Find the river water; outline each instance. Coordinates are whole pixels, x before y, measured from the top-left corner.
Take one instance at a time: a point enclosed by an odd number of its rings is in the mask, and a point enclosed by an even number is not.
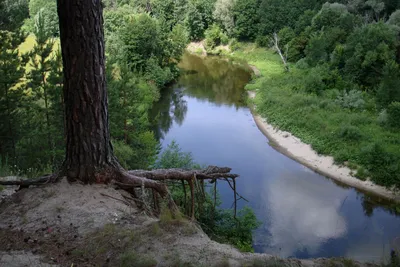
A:
[[[241,175],[237,180],[238,191],[250,202],[239,201],[240,208],[246,205],[252,207],[262,224],[253,234],[253,244],[255,252],[272,254],[283,257],[311,258],[320,257],[347,257],[363,261],[374,261],[379,262],[388,260],[391,249],[396,248],[396,238],[400,237],[400,217],[395,214],[388,203],[339,184],[318,174],[276,151],[269,143],[268,139],[259,131],[246,104],[246,94],[243,88],[250,78],[248,70],[242,65],[223,58],[213,57],[203,58],[193,55],[185,54],[179,66],[185,72],[174,86],[163,91],[161,99],[154,107],[153,116],[157,118],[156,133],[164,148],[174,140],[179,144],[183,151],[191,152],[197,163],[233,167],[232,172]],[[218,183],[223,208],[230,208],[233,200],[233,194],[226,184]]]

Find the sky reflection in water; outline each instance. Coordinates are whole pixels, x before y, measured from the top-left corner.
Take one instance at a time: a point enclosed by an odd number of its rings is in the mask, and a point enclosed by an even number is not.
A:
[[[244,87],[251,76],[244,69],[229,61],[216,58],[202,58],[191,55],[185,55],[180,66],[187,71],[174,87],[165,90],[158,104],[156,104],[150,115],[157,135],[162,141],[163,147],[167,146],[172,140],[176,140],[184,151],[191,151],[197,163],[234,167],[232,171],[239,174],[238,187],[240,192],[250,203],[240,202],[240,206],[250,205],[263,225],[254,232],[254,247],[257,252],[264,252],[285,257],[298,257],[302,258],[344,256],[359,260],[378,261],[388,257],[394,239],[400,235],[400,218],[395,215],[375,198],[368,197],[351,189],[342,187],[330,180],[313,172],[281,154],[268,145],[268,141],[257,128],[249,110],[246,106]],[[220,182],[219,189],[223,208],[230,208],[232,203],[232,191]]]

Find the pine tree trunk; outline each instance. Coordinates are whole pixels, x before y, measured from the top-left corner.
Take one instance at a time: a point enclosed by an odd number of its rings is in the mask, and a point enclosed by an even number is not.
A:
[[[105,59],[102,5],[100,0],[57,0],[60,25],[60,34],[64,72],[64,96],[66,123],[66,155],[63,170],[68,178],[80,180],[86,183],[103,183],[114,178],[110,174],[117,173],[121,168],[113,154],[109,131],[107,94],[105,76]]]

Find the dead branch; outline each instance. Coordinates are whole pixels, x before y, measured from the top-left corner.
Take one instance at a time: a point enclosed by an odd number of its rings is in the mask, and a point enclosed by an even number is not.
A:
[[[231,169],[232,168],[224,167],[210,166],[205,169],[201,170],[196,170],[174,169],[157,169],[148,171],[146,170],[134,170],[128,171],[129,174],[140,177],[144,177],[151,180],[156,180],[160,181],[165,180],[185,180],[189,181],[196,175],[196,180],[208,180],[221,179],[225,180],[227,178],[236,179],[239,175],[230,173]]]
[[[281,58],[283,62],[285,69],[286,72],[289,72],[289,67],[287,61],[287,56],[288,55],[284,56],[279,46],[279,38],[277,33],[274,33],[273,35],[272,42],[273,40],[273,45],[276,51],[277,51]]]
[[[23,187],[28,187],[32,185],[42,185],[46,184],[50,182],[54,179],[54,175],[53,174],[51,175],[46,175],[33,179],[26,179],[18,178],[18,176],[16,180],[1,180],[5,178],[0,178],[0,185],[2,185],[11,186],[11,185]]]

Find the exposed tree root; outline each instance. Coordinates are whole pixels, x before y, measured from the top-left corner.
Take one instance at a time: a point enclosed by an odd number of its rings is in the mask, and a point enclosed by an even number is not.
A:
[[[136,197],[135,188],[148,188],[153,190],[153,195],[155,191],[163,198],[168,200],[169,205],[171,209],[177,209],[168,191],[167,185],[161,181],[173,180],[188,181],[190,188],[192,197],[191,210],[193,220],[194,218],[194,184],[199,180],[210,180],[214,182],[218,179],[224,180],[230,184],[229,179],[235,180],[238,176],[237,174],[230,174],[231,168],[225,167],[210,166],[205,169],[199,170],[171,169],[158,169],[149,171],[143,170],[135,170],[127,171],[117,168],[116,172],[111,169],[106,172],[99,173],[97,181],[108,181],[116,185],[120,188],[127,191]],[[9,180],[5,181],[0,178],[0,185],[13,185],[20,186],[20,188],[26,188],[30,186],[38,186],[59,181],[63,177],[62,173],[56,173],[51,175],[47,175],[34,179],[23,179]],[[235,194],[235,204],[236,202],[236,188],[234,188]],[[158,199],[156,196],[154,199]]]

